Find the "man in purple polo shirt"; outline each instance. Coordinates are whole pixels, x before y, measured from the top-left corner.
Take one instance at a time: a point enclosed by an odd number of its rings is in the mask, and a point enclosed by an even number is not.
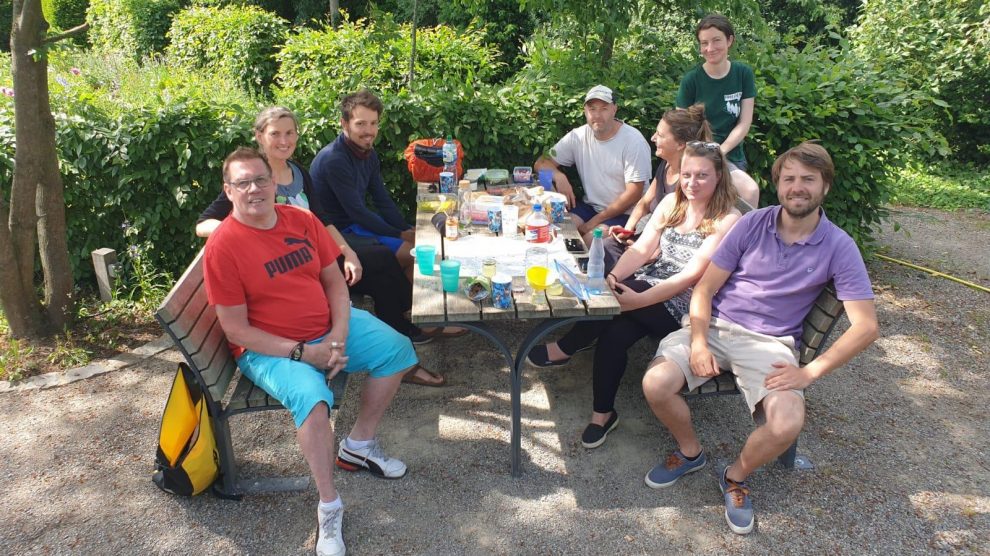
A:
[[[862,257],[850,236],[829,221],[820,207],[834,179],[834,166],[828,153],[820,146],[806,141],[781,155],[773,164],[772,177],[777,186],[779,205],[747,213],[725,237],[705,273],[693,290],[688,325],[666,337],[660,344],[656,357],[643,380],[644,393],[654,413],[665,424],[677,443],[677,449],[647,474],[645,480],[652,489],[670,486],[683,475],[703,468],[707,458],[692,426],[689,408],[679,393],[685,384],[693,389],[719,373],[719,368],[730,368],[758,426],[748,438],[738,458],[723,471],[720,480],[729,528],[738,535],[751,532],[755,517],[745,480],[753,471],[782,454],[797,438],[805,420],[804,388],[847,362],[879,337],[871,284]],[[804,317],[828,282],[832,280],[852,326],[827,350],[804,368],[798,367],[796,349]]]

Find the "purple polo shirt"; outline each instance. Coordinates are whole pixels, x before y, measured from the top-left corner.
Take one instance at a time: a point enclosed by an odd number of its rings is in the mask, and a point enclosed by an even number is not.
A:
[[[773,206],[749,212],[727,233],[710,262],[732,274],[713,298],[712,314],[752,331],[779,337],[790,335],[800,342],[803,320],[828,282],[834,281],[838,299],[844,301],[874,299],[872,287],[861,255],[853,239],[845,232],[829,221],[822,209],[819,223],[810,237],[787,246],[777,234],[777,221],[781,206]]]

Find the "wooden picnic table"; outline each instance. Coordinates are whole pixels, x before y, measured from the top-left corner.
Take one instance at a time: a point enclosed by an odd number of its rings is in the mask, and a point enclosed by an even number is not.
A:
[[[496,309],[489,298],[479,303],[469,300],[463,292],[463,286],[469,275],[462,270],[459,292],[447,293],[442,291],[439,266],[437,264],[433,276],[425,276],[416,269],[413,284],[412,322],[421,326],[457,326],[466,328],[487,338],[499,349],[511,370],[511,473],[513,477],[521,476],[521,370],[528,352],[552,331],[579,321],[609,319],[620,312],[620,306],[611,291],[589,297],[588,301],[581,301],[565,288],[560,295],[542,294],[547,302],[538,305],[531,302],[532,291],[527,284],[525,292],[513,292],[513,307],[509,309]],[[475,237],[488,236],[490,241],[526,243],[519,233],[516,239],[495,238],[485,226],[475,225],[467,241],[445,241],[431,221],[434,210],[417,210],[416,245],[435,245],[438,259],[477,258],[485,253],[471,252],[480,242],[469,241]],[[514,353],[501,335],[486,325],[490,322],[507,320],[524,322],[532,321],[530,330]],[[559,226],[557,242],[567,238],[581,238],[568,215]],[[431,196],[421,187],[418,199],[429,201]],[[513,284],[526,283],[523,276],[513,276]],[[559,255],[574,259],[572,254]]]

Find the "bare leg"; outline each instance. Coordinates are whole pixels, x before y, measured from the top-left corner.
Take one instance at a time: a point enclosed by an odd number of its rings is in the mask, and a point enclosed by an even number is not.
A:
[[[742,482],[755,470],[780,455],[794,442],[803,427],[805,415],[804,398],[791,391],[770,392],[761,402],[766,416],[766,423],[757,428],[749,437],[738,459],[730,466],[726,476],[733,481]]]
[[[396,258],[400,266],[411,284],[413,283],[414,275],[415,260],[410,252],[415,245],[405,240],[400,246],[398,251],[396,253]]]
[[[590,246],[592,242],[593,236],[593,230],[590,230],[586,233],[581,236],[586,246]],[[575,214],[571,213],[570,217],[576,228],[579,227],[585,223],[583,219]]]
[[[309,466],[322,502],[329,502],[335,500],[338,495],[334,484],[331,464],[333,460],[333,430],[330,422],[328,409],[326,404],[321,402],[314,407],[297,432],[297,439],[304,456]]]
[[[690,458],[697,456],[702,449],[692,425],[689,407],[679,393],[687,381],[677,364],[658,357],[652,363],[643,379],[643,388],[644,394],[652,410],[657,417],[667,428],[677,443],[681,453]]]
[[[570,356],[562,351],[557,342],[551,342],[553,343],[546,344],[547,352],[549,359],[553,361],[558,361],[566,359]]]
[[[404,374],[412,369],[411,367],[387,377],[376,378],[368,377],[362,391],[359,411],[356,422],[349,435],[351,439],[355,441],[370,440],[375,437],[377,427],[386,409],[391,402],[398,389]]]
[[[737,192],[741,198],[754,208],[758,208],[759,198],[759,188],[755,180],[742,170],[736,170],[731,172],[731,176],[733,184],[736,188]]]

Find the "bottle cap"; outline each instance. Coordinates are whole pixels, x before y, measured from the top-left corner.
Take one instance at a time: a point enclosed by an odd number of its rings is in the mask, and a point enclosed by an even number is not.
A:
[[[542,211],[542,207],[541,203],[535,203],[533,209],[536,212],[540,212]]]
[[[593,237],[595,238],[599,238],[603,237],[603,233],[601,228],[599,227],[600,228],[595,228],[593,232]]]

